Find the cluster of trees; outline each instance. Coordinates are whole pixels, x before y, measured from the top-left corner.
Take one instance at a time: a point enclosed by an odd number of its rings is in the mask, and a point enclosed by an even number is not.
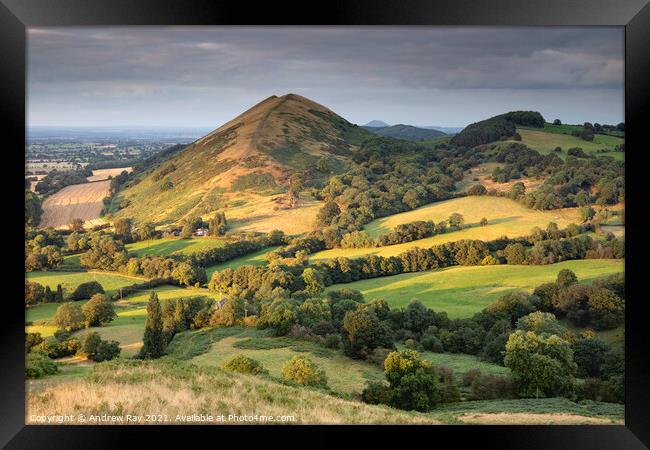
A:
[[[427,203],[447,199],[454,196],[455,182],[462,179],[464,171],[483,162],[484,156],[478,149],[452,148],[444,144],[438,146],[433,150],[415,143],[388,138],[368,139],[353,156],[356,165],[346,172],[329,178],[324,188],[315,195],[326,202],[317,217],[317,225],[323,228],[333,227],[344,232],[358,231],[367,223],[374,219],[416,208]]]
[[[454,212],[448,219],[436,223],[432,221],[416,221],[404,224],[397,225],[391,232],[384,234],[375,239],[371,238],[366,231],[354,231],[343,235],[339,245],[343,248],[357,248],[378,247],[398,244],[410,242],[450,231],[456,231],[464,228],[465,224],[463,215]]]
[[[602,242],[580,234],[589,229],[591,225],[573,225],[561,231],[552,222],[545,230],[535,229],[530,236],[512,239],[504,238],[486,242],[478,240],[464,240],[446,243],[423,249],[415,247],[395,256],[388,257],[369,255],[352,259],[339,257],[321,261],[306,267],[306,256],[309,240],[302,239],[303,247],[296,253],[304,252],[303,258],[297,258],[298,264],[288,264],[286,259],[265,267],[259,266],[243,266],[214,273],[207,287],[223,294],[258,300],[271,297],[285,296],[292,292],[318,289],[319,283],[324,286],[404,273],[430,270],[457,265],[528,264],[549,264],[565,260],[591,258],[624,258],[624,246],[622,241],[616,238]],[[305,280],[308,268],[310,283]],[[280,255],[290,255],[282,250]]]
[[[77,303],[73,302],[64,303],[58,307],[53,319],[53,323],[61,330],[72,332],[84,328],[100,326],[112,321],[116,316],[112,302],[103,294],[94,294],[89,301],[81,306]]]
[[[542,128],[545,122],[543,117],[540,113],[532,111],[513,111],[478,122],[469,125],[451,139],[451,143],[456,146],[469,148],[492,142],[509,138],[517,135],[516,130],[516,125]]]
[[[109,340],[103,340],[97,332],[86,332],[81,339],[74,337],[67,331],[58,330],[53,337],[45,339],[38,333],[27,333],[25,341],[26,361],[25,372],[26,378],[38,378],[48,375],[55,374],[58,370],[57,366],[53,359],[76,355],[98,362],[107,361],[119,356],[121,350],[117,341]]]
[[[564,161],[555,154],[541,155],[537,152],[521,144],[513,143],[498,149],[493,157],[495,161],[506,164],[493,169],[492,180],[498,182],[506,182],[523,177],[546,177],[542,186],[534,191],[527,193],[523,183],[516,183],[508,193],[487,192],[491,195],[503,195],[519,201],[531,208],[545,210],[576,206],[581,207],[593,204],[602,205],[613,204],[624,200],[624,163],[610,158],[587,158],[580,149],[572,149],[572,154]]]
[[[41,180],[36,184],[35,189],[37,192],[43,195],[49,195],[69,185],[87,183],[87,177],[92,176],[92,170],[88,168],[78,168],[74,170],[63,171],[54,169],[50,172]]]
[[[40,303],[64,302],[64,293],[61,284],[58,284],[56,290],[54,291],[48,286],[43,287],[41,284],[25,280],[25,306],[31,306]]]
[[[64,243],[62,236],[52,229],[48,229],[36,231],[32,228],[28,228],[25,233],[25,268],[26,272],[57,268],[63,261],[63,257],[61,249]]]
[[[34,193],[29,190],[25,190],[25,227],[36,227],[40,222],[43,211],[42,206],[42,202],[38,195]]]

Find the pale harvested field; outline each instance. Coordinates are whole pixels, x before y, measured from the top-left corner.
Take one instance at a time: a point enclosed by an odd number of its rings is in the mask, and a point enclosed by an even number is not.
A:
[[[103,223],[99,216],[103,206],[102,200],[109,195],[110,180],[68,186],[46,199],[43,203],[43,214],[40,226],[41,228],[50,227],[67,227],[73,218],[80,218],[84,220],[86,226],[90,226]]]
[[[488,191],[494,189],[500,192],[508,192],[516,182],[522,182],[526,188],[526,192],[532,191],[539,187],[543,182],[543,180],[524,177],[520,179],[516,179],[505,183],[499,183],[492,181],[491,176],[494,169],[499,166],[504,166],[504,164],[491,162],[481,164],[466,171],[462,180],[457,183],[457,192],[464,192],[470,187],[477,184],[482,184]]]
[[[585,425],[623,425],[625,421],[618,419],[614,419],[584,416],[564,413],[554,414],[520,413],[492,413],[488,414],[470,414],[459,416],[458,419],[465,423],[483,425],[511,425],[515,424],[520,425]]]
[[[225,211],[230,226],[237,231],[248,231],[267,232],[278,229],[289,235],[300,234],[315,230],[315,218],[324,202],[303,198],[295,208],[285,209],[273,199],[282,196],[282,194],[275,196],[261,196],[248,194],[244,197],[240,195],[236,198],[246,198],[246,203],[240,206],[229,206]]]
[[[132,167],[122,167],[124,168],[119,168],[103,169],[93,170],[93,175],[87,178],[88,181],[93,182],[97,181],[106,180],[110,177],[114,177],[121,174],[125,170],[129,173],[131,173],[133,169]]]

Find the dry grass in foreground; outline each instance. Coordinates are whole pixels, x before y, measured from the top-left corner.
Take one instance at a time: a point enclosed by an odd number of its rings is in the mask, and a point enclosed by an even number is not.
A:
[[[291,387],[253,376],[226,373],[217,369],[203,369],[170,363],[130,361],[95,366],[95,371],[85,378],[64,380],[57,383],[40,386],[35,382],[28,393],[26,423],[31,424],[37,423],[35,416],[69,415],[73,417],[108,414],[113,415],[137,415],[158,414],[167,415],[169,423],[184,424],[175,420],[177,415],[208,414],[215,416],[225,415],[227,424],[243,423],[227,420],[228,415],[294,416],[295,420],[284,423],[311,424],[402,424],[406,423],[437,424],[442,423],[426,415],[401,411],[386,407],[374,406],[335,397],[315,390]]]
[[[523,425],[623,425],[624,421],[619,419],[581,416],[581,415],[561,413],[555,414],[521,413],[493,413],[491,414],[466,414],[457,418],[464,423],[470,424],[487,425],[510,425],[514,424]]]

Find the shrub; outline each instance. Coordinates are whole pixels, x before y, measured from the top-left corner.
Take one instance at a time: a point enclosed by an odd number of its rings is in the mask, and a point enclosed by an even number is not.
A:
[[[391,353],[391,350],[386,348],[375,348],[370,352],[366,358],[366,361],[379,366],[383,368],[386,357]]]
[[[87,299],[91,298],[95,293],[104,294],[104,290],[101,284],[95,281],[91,281],[82,283],[75,289],[71,295],[71,300],[78,300]]]
[[[407,410],[428,411],[443,398],[438,374],[432,365],[427,361],[420,359],[418,352],[413,350],[403,350],[389,353],[385,361],[385,375],[390,385],[391,391],[391,405],[398,408]]]
[[[302,356],[294,356],[283,366],[282,373],[282,378],[286,381],[300,385],[316,387],[327,387],[327,378],[323,370],[319,369],[310,359]]]
[[[90,332],[85,335],[78,353],[85,356],[92,361],[98,362],[110,360],[119,355],[120,351],[119,342],[115,341],[104,341],[97,332]]]
[[[479,374],[471,383],[471,397],[475,400],[484,400],[502,398],[513,398],[515,395],[515,389],[514,384],[511,378],[507,377],[488,374]]]
[[[50,358],[54,359],[74,355],[79,350],[79,343],[78,339],[74,338],[72,339],[64,340],[62,341],[49,339],[42,342],[36,349],[46,354]]]
[[[336,334],[326,334],[325,337],[324,345],[328,348],[335,349],[339,349],[341,346],[341,339],[340,335]]]
[[[461,380],[461,385],[464,386],[471,386],[471,385],[474,381],[475,380],[481,376],[482,374],[481,370],[478,368],[472,368],[463,374]]]
[[[248,374],[258,375],[259,374],[266,374],[269,372],[263,368],[262,364],[257,361],[253,359],[240,354],[237,354],[228,360],[223,366],[224,369],[230,371]]]
[[[427,334],[421,340],[421,345],[423,349],[431,352],[440,353],[444,351],[443,345],[439,338],[433,335]]]
[[[57,365],[44,354],[39,352],[31,352],[26,355],[25,368],[25,374],[26,378],[39,378],[48,375],[55,374],[57,371]]]
[[[25,351],[28,352],[34,347],[42,343],[43,339],[40,333],[33,333],[29,332],[31,333],[26,333],[25,340]]]
[[[382,382],[369,381],[361,394],[362,401],[369,404],[384,404],[389,405],[391,402],[391,390],[389,386]]]

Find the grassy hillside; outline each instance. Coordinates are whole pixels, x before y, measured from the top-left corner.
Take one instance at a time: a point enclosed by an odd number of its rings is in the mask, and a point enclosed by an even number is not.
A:
[[[592,154],[596,156],[610,156],[618,160],[625,160],[625,152],[615,152],[614,148],[625,141],[621,138],[607,135],[596,134],[593,141],[586,141],[577,137],[567,134],[557,133],[531,129],[518,128],[517,130],[523,139],[520,142],[537,151],[543,154],[552,153],[555,148],[559,146],[563,151],[557,155],[566,159],[568,149],[574,147],[580,147],[588,154]],[[604,149],[609,150],[603,153],[598,151]]]
[[[527,208],[521,204],[507,198],[484,196],[470,196],[429,204],[414,210],[375,220],[364,227],[370,235],[375,237],[388,232],[398,225],[420,220],[431,220],[438,222],[446,219],[455,212],[461,213],[465,219],[466,228],[459,231],[445,233],[427,238],[402,244],[376,248],[333,249],[315,253],[309,260],[313,261],[337,257],[356,257],[369,254],[385,256],[394,256],[413,247],[425,248],[444,243],[466,239],[492,240],[503,236],[514,237],[528,235],[535,226],[545,229],[549,222],[556,222],[560,228],[565,228],[568,224],[581,222],[577,208],[568,208],[560,210],[542,211]],[[488,218],[488,225],[482,227],[478,224],[483,217]]]
[[[291,415],[295,420],[284,419],[285,423],[320,424],[442,423],[431,416],[403,411],[381,406],[374,406],[335,397],[322,391],[286,386],[265,378],[224,372],[218,369],[185,364],[179,365],[169,361],[127,361],[98,364],[90,375],[82,380],[65,378],[53,385],[44,380],[31,381],[28,385],[26,420],[28,424],[32,415],[49,415],[73,410],[80,413],[93,414],[121,411],[132,415],[157,414],[168,415],[172,424],[177,415],[208,414],[214,416],[225,415],[225,423],[242,423],[228,417],[254,414],[277,417]],[[258,421],[249,421],[244,423],[261,423]]]
[[[437,311],[446,311],[451,318],[469,317],[505,294],[520,289],[530,291],[540,284],[555,280],[559,271],[566,268],[574,271],[580,280],[588,282],[593,279],[624,271],[624,265],[622,260],[575,260],[550,265],[536,266],[521,266],[509,265],[487,266],[455,267],[426,272],[410,273],[329,286],[327,291],[340,289],[345,287],[361,291],[366,299],[385,298],[390,307],[404,307],[413,299],[418,299],[426,306]]]
[[[316,170],[317,161],[325,159],[330,172],[342,172],[349,162],[352,151],[365,139],[373,137],[371,133],[345,120],[323,106],[296,94],[288,94],[281,97],[272,96],[254,106],[214,131],[196,141],[163,163],[141,174],[138,179],[119,194],[117,204],[124,205],[123,209],[114,212],[113,217],[130,217],[137,223],[149,220],[158,224],[178,221],[189,215],[206,215],[229,207],[251,193],[280,205],[272,197],[286,191],[290,175],[297,171],[312,171],[312,178],[325,178],[327,174]],[[255,208],[255,215],[271,213]],[[240,217],[249,217],[250,213]]]
[[[173,423],[177,415],[210,414],[213,418],[202,423],[248,424],[271,423],[263,417],[273,416],[275,422],[306,424],[461,424],[465,423],[494,424],[623,424],[624,405],[587,401],[577,403],[561,398],[497,400],[452,403],[439,405],[430,413],[407,412],[383,406],[376,406],[339,398],[321,390],[294,387],[278,383],[269,377],[229,373],[215,368],[198,366],[166,358],[155,361],[120,360],[94,365],[91,369],[85,368],[73,369],[73,376],[60,375],[38,380],[29,380],[27,386],[26,423],[30,424],[30,416],[63,414],[68,411],[84,414],[118,414],[147,415],[152,411],[168,417],[169,423]],[[249,420],[237,418],[249,414]],[[256,421],[250,414],[259,414]]]

